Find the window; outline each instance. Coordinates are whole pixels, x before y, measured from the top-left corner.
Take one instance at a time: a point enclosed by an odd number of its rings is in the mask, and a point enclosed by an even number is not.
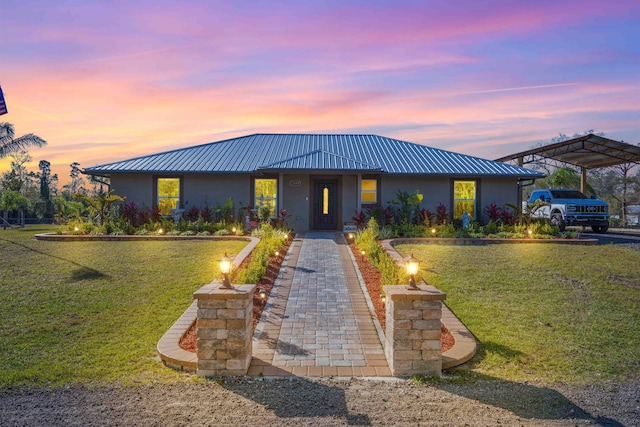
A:
[[[170,209],[175,209],[179,207],[180,195],[180,178],[157,178],[157,203],[159,214],[164,215],[171,215]]]
[[[377,186],[378,182],[377,179],[361,179],[361,200],[362,204],[377,204]]]
[[[460,218],[465,210],[472,219],[476,220],[476,181],[454,181],[454,205],[453,218]]]
[[[270,211],[270,216],[276,216],[277,200],[277,179],[254,179],[254,206],[256,210],[263,206],[269,207]]]

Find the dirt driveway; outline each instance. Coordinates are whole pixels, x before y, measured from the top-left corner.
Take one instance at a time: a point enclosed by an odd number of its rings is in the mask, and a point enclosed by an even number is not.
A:
[[[112,426],[338,426],[347,425],[440,426],[444,425],[495,426],[499,425],[550,426],[602,425],[609,426],[640,426],[640,382],[624,385],[610,384],[598,387],[574,387],[564,386],[551,388],[497,380],[484,380],[471,384],[418,385],[409,380],[318,379],[290,378],[268,379],[257,377],[246,377],[216,381],[201,381],[164,385],[118,388],[96,388],[76,387],[53,390],[40,389],[6,390],[0,394],[0,426]]]

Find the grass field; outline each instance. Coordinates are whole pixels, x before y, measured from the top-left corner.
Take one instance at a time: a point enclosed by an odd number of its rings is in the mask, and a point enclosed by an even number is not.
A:
[[[114,382],[133,383],[176,380],[181,375],[163,366],[156,358],[155,348],[159,339],[192,301],[192,293],[218,275],[216,260],[225,253],[236,255],[248,242],[238,241],[192,241],[90,242],[46,242],[33,240],[34,233],[53,231],[53,227],[32,226],[19,230],[0,230],[0,387],[30,384],[43,385]]]
[[[574,383],[580,384],[637,378],[640,371],[640,252],[618,246],[572,246],[552,244],[507,244],[480,246],[458,246],[407,244],[395,248],[407,257],[411,252],[422,261],[422,274],[426,281],[447,293],[446,303],[479,340],[480,350],[472,365],[473,372],[507,380]]]

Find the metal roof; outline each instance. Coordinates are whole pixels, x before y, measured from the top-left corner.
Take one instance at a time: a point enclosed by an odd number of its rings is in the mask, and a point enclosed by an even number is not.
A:
[[[544,159],[550,159],[588,169],[613,166],[626,163],[640,163],[640,146],[636,146],[592,134],[589,134],[562,142],[551,144],[503,157],[495,161],[502,162],[518,160],[523,164],[532,163]]]
[[[380,136],[374,135],[316,134],[255,134],[246,136],[90,167],[83,171],[87,174],[108,176],[114,173],[252,173],[260,171],[309,171],[328,170],[346,172],[381,172],[391,174],[412,174],[474,176],[509,176],[521,178],[540,178],[543,173],[516,166]]]

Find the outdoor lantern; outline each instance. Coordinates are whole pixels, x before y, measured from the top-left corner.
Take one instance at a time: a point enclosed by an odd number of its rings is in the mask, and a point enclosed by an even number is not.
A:
[[[278,258],[279,256],[279,252],[277,249],[275,252],[275,257]]]
[[[233,233],[235,234],[237,230],[236,227],[233,227],[232,230]]]
[[[529,237],[532,237],[533,231],[530,229],[528,229],[527,232]]]
[[[349,233],[348,236],[348,237],[351,241],[354,237],[353,233]]]
[[[260,289],[259,294],[259,296],[261,300],[263,306],[265,305],[268,297],[268,292],[264,289]]]
[[[382,293],[380,295],[380,299],[382,303],[382,304],[386,304],[386,294]]]
[[[161,227],[158,231],[158,234],[162,235],[163,234],[163,230]]]
[[[223,279],[221,288],[228,289],[232,289],[229,277],[232,268],[233,258],[229,257],[225,251],[224,256],[219,259],[220,266],[220,270],[223,276]]]
[[[75,226],[74,229],[75,232],[78,232],[79,231],[79,227],[77,226]]]
[[[415,275],[418,273],[421,260],[415,258],[412,253],[411,256],[406,260],[405,264],[407,273],[410,277],[409,284],[407,288],[412,290],[419,289],[416,284]]]
[[[432,227],[431,232],[434,236],[436,234],[436,230],[437,229],[433,228]]]

